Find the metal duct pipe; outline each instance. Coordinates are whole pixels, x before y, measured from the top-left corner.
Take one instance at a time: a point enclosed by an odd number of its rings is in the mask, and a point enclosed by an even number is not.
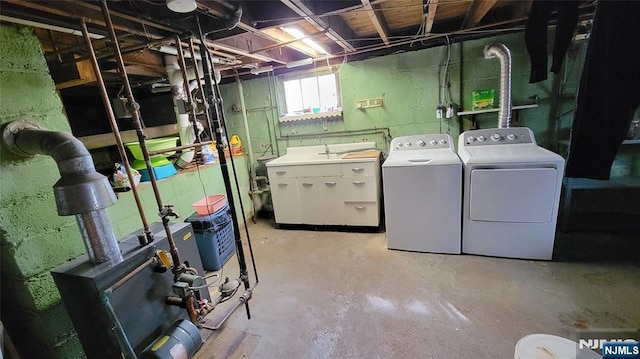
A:
[[[511,68],[512,64],[510,51],[503,43],[495,43],[489,45],[484,48],[484,54],[486,59],[498,57],[500,61],[501,67],[500,98],[500,104],[498,128],[509,128],[510,126],[512,108],[511,87]]]
[[[227,30],[232,30],[237,26],[241,19],[243,12],[243,10],[241,6],[235,3],[231,3],[227,1],[223,0],[214,0],[212,1],[222,6],[227,11],[229,16],[227,24],[224,25]]]
[[[110,261],[118,263],[123,260],[107,213],[106,208],[116,203],[117,199],[106,177],[96,172],[91,155],[81,142],[69,133],[44,130],[32,123],[15,121],[8,124],[3,131],[3,143],[11,151],[22,156],[29,156],[40,154],[49,155],[56,161],[61,177],[53,186],[58,214],[62,216],[75,215],[89,256],[89,262],[96,264]]]

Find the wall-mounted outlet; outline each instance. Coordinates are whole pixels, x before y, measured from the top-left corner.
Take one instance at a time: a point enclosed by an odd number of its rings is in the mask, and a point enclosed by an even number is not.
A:
[[[364,109],[374,107],[379,107],[383,106],[383,98],[379,97],[381,98],[375,98],[360,100],[356,101],[356,109]]]

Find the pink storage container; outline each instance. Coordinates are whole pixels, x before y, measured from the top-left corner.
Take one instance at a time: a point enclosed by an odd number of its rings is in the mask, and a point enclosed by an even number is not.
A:
[[[192,204],[198,214],[204,216],[208,215],[213,214],[223,207],[227,204],[227,200],[226,195],[222,194],[213,194],[215,195],[210,195]]]

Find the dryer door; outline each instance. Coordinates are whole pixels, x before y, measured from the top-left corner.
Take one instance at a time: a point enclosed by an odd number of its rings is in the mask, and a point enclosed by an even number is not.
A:
[[[475,169],[471,171],[470,182],[470,192],[469,215],[471,220],[484,221],[530,223],[547,223],[551,221],[554,208],[556,204],[556,188],[557,170],[553,168],[521,168],[517,169]]]

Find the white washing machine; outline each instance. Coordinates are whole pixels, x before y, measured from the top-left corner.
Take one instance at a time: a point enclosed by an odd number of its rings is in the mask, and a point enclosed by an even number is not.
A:
[[[461,234],[462,164],[455,151],[452,137],[446,134],[426,134],[401,137],[393,139],[388,157],[382,166],[386,233],[388,248],[409,251],[461,254]]]
[[[527,128],[501,128],[466,131],[459,136],[458,153],[464,165],[464,187],[462,251],[464,253],[503,257],[548,260],[552,258],[560,194],[564,168],[564,159],[559,155],[537,145],[532,131]]]

